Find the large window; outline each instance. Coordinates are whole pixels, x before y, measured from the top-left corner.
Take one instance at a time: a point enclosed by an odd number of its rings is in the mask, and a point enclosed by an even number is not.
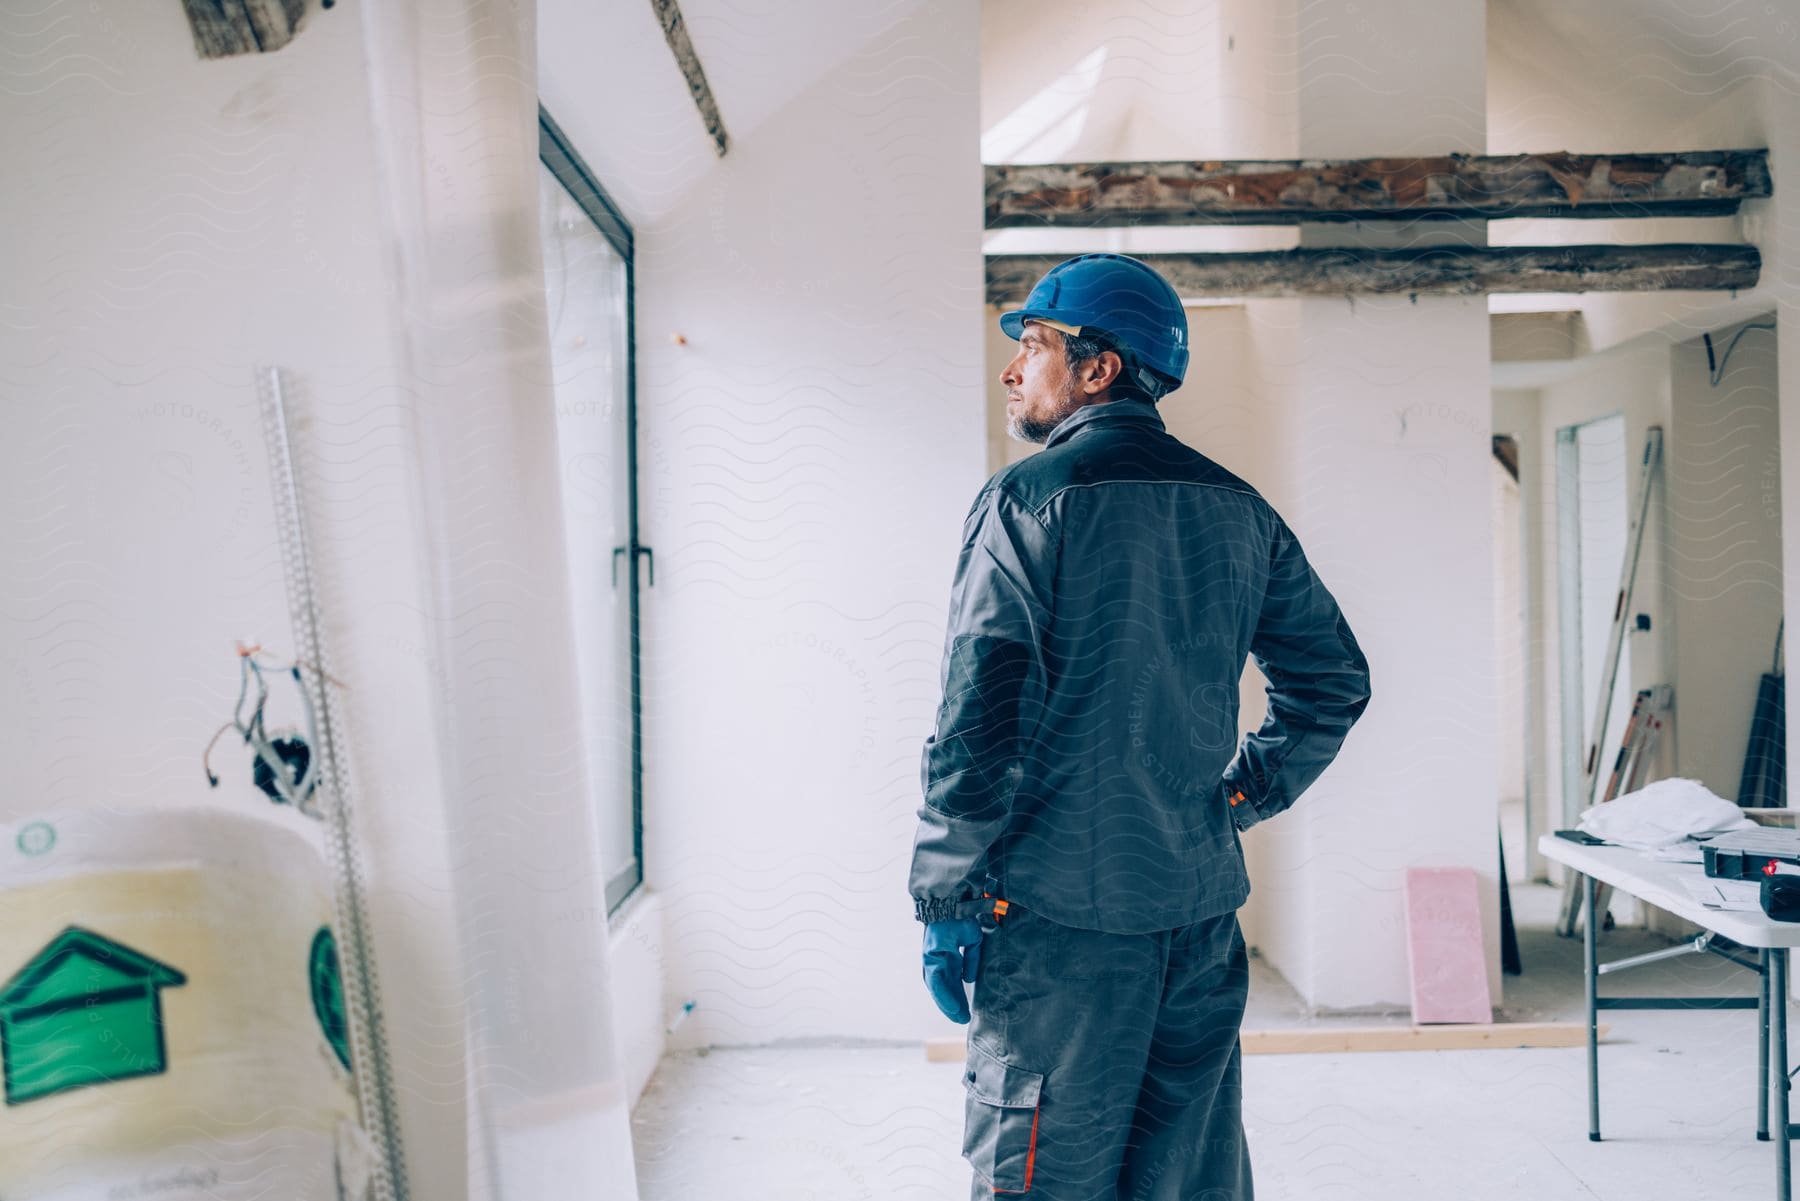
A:
[[[609,913],[642,881],[640,673],[638,663],[639,559],[650,554],[637,540],[631,229],[546,113],[540,111],[540,210],[563,502],[581,694],[584,747],[592,802],[597,810]]]

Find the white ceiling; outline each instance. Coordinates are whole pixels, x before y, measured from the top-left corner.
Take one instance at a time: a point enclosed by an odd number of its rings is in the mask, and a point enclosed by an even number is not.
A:
[[[634,224],[652,224],[674,210],[720,163],[648,0],[596,3],[592,0],[538,0],[539,91],[544,104],[578,146],[597,175]],[[845,69],[860,49],[932,0],[681,0],[682,14],[731,140],[742,147],[762,123],[829,72]]]
[[[1617,93],[1659,83],[1672,95],[1713,95],[1754,75],[1777,73],[1794,80],[1800,68],[1800,6],[1789,0],[1530,0],[1488,0],[1490,53],[1512,53],[1536,65],[1540,72],[1566,79],[1564,86]]]
[[[865,46],[921,7],[922,0],[680,0],[681,10],[727,128],[733,137],[748,137],[762,122],[830,72],[840,68]]]
[[[986,161],[1114,161],[1141,158],[1289,157],[1275,148],[1254,155],[1233,152],[1240,144],[1280,143],[1281,90],[1254,94],[1291,43],[1292,26],[1271,17],[1272,0],[1112,0],[1102,5],[1076,0],[983,0],[982,117]],[[1730,122],[1701,116],[1746,82],[1758,79],[1800,95],[1800,3],[1795,0],[1487,0],[1489,153],[1700,148],[1666,145],[1667,137],[1689,126],[1729,134]],[[1243,123],[1270,118],[1268,129],[1247,139]]]
[[[981,106],[984,162],[1041,162],[1173,157],[1220,157],[1211,147],[1223,146],[1231,119],[1219,101],[1226,68],[1224,45],[1238,23],[1232,15],[1244,0],[1109,0],[1104,5],[1074,0],[983,0]]]
[[[1756,105],[1743,103],[1741,88],[1751,83],[1800,95],[1800,4],[1785,0],[1492,0],[1488,4],[1488,152],[1675,150],[1763,144]]]

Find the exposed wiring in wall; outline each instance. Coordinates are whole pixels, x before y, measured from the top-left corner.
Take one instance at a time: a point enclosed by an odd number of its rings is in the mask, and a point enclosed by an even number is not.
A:
[[[1745,333],[1755,329],[1775,330],[1775,322],[1747,324],[1738,330],[1727,344],[1722,356],[1715,366],[1712,341],[1710,333],[1703,335],[1703,341],[1707,352],[1710,384],[1716,387],[1721,381],[1727,363],[1738,342]]]
[[[238,643],[236,648],[240,663],[240,687],[233,719],[223,724],[208,743],[202,756],[202,766],[210,786],[217,787],[221,778],[210,767],[210,756],[220,737],[233,728],[253,751],[253,783],[273,801],[289,804],[309,817],[322,818],[315,799],[317,781],[313,750],[318,744],[317,724],[309,694],[302,679],[301,668],[317,672],[328,681],[342,687],[340,682],[303,660],[278,664],[264,659],[262,646]],[[307,731],[266,731],[265,710],[269,694],[265,670],[290,675],[299,686],[307,723]]]

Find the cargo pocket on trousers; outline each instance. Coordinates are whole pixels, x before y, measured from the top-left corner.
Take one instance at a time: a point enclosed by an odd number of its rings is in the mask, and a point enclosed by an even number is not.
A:
[[[963,1153],[977,1173],[999,1193],[1023,1193],[1030,1189],[1036,1149],[1038,1110],[1043,1074],[1009,1064],[978,1043],[968,1043],[965,1082],[967,1094]]]

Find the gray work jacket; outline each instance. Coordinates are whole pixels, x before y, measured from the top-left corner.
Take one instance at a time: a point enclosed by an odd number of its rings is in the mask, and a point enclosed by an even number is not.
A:
[[[1250,893],[1237,832],[1287,809],[1330,763],[1370,697],[1367,664],[1334,599],[1308,563],[1291,529],[1251,486],[1167,433],[1155,404],[1132,399],[1085,406],[1058,423],[1039,452],[996,473],[977,495],[966,520],[951,595],[936,725],[922,753],[923,796],[908,884],[920,922],[973,915],[986,891],[1063,924],[1124,934],[1169,929],[1237,909]],[[1239,683],[1248,654],[1269,680],[1267,716],[1260,728],[1239,740]]]

